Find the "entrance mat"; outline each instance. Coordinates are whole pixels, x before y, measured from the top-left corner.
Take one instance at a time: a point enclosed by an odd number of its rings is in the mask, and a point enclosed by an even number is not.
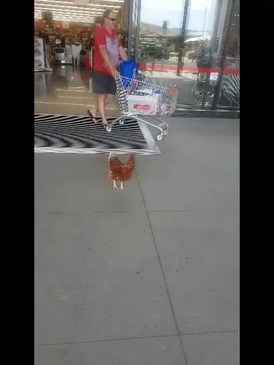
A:
[[[112,126],[111,132],[107,132],[101,125],[101,121],[98,117],[98,123],[95,125],[88,116],[78,115],[68,115],[52,114],[36,113],[34,119],[35,153],[65,153],[92,154],[107,153],[111,151],[115,151],[121,154],[126,154],[131,153],[144,155],[161,154],[149,130],[145,124],[141,123],[130,117],[126,119],[123,125],[116,123]],[[108,118],[108,121],[112,121],[116,118]]]

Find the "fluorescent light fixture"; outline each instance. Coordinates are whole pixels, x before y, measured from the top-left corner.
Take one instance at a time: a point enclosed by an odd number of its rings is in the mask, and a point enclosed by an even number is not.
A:
[[[76,17],[72,17],[61,15],[59,16],[55,16],[54,20],[69,22],[81,23],[90,24],[95,19],[91,18],[88,19]],[[41,14],[40,16],[35,16],[35,19],[42,19],[42,18]]]
[[[54,16],[54,20],[61,17],[66,18],[70,18],[74,17],[72,18],[83,19],[88,20],[89,23],[90,21],[93,17],[77,16],[75,16],[71,14],[67,14],[59,13],[60,14],[55,14]],[[34,15],[40,17],[43,15],[41,14],[36,14]]]
[[[53,15],[54,14],[58,12],[66,14],[68,13],[78,15],[83,15],[87,16],[92,15],[99,15],[102,13],[95,11],[97,12],[92,11],[86,12],[84,12],[80,10],[78,11],[74,10],[72,11],[68,9],[56,9],[53,11],[51,11]],[[36,6],[35,11],[49,11],[52,9],[48,8],[45,8],[41,9],[37,7]]]
[[[71,1],[45,0],[35,0],[34,4],[35,10],[35,19],[42,19],[42,12],[47,11],[51,12],[54,20],[59,20],[76,22],[87,23],[91,23],[94,21],[94,17],[102,15],[106,8],[111,8],[115,14],[122,6],[117,4],[112,6],[109,3],[123,3],[125,0],[104,0],[108,2],[106,5],[102,4],[102,0],[99,1],[93,0],[97,3],[93,4],[78,5]]]
[[[98,4],[80,5],[75,5],[74,2],[63,1],[51,0],[36,0],[35,3],[36,4],[42,5],[42,3],[48,4],[55,4],[58,6],[62,6],[59,4],[64,4],[68,5],[65,7],[73,7],[80,8],[78,7],[86,8],[90,7],[95,8],[93,7],[106,8],[119,8],[122,6],[118,5],[110,5]],[[124,2],[124,0],[120,1],[118,2]],[[110,1],[108,0],[107,0],[108,2]],[[52,6],[54,5],[50,5]]]
[[[81,5],[89,5],[89,0],[74,0],[74,2],[73,0],[74,4]]]
[[[76,16],[75,16],[68,14],[66,15],[61,13],[59,14],[55,14],[54,19],[55,21],[58,18],[62,17],[63,18],[72,18],[72,17],[76,19],[84,19],[88,21],[89,23],[93,17]],[[35,17],[41,18],[42,15],[40,14],[36,14]]]
[[[83,11],[90,12],[94,10],[98,11],[102,11],[105,9],[91,9],[75,6],[57,5],[51,5],[41,4],[37,4],[33,7],[38,8],[44,8],[51,9],[53,11],[58,8],[61,9],[66,9],[78,11],[80,10]]]

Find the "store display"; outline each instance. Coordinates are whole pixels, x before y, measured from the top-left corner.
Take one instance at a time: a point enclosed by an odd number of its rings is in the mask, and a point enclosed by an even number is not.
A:
[[[65,63],[65,49],[60,47],[56,48],[55,49],[55,62],[60,63]]]
[[[35,71],[41,71],[45,70],[46,65],[45,64],[45,55],[44,51],[45,47],[44,46],[44,42],[42,38],[35,37],[34,42],[34,61]]]
[[[94,27],[89,24],[70,22],[67,24],[51,19],[49,14],[45,14],[43,20],[35,20],[35,31],[39,38],[40,42],[44,43],[44,50],[35,50],[36,64],[35,69],[38,71],[46,69],[55,64],[70,65],[78,65],[83,68],[88,69],[92,69],[92,50]],[[131,68],[134,66],[129,64],[126,68]],[[42,63],[43,53],[45,55],[45,59]]]
[[[73,61],[74,64],[78,64],[79,66],[80,60],[80,56],[82,48],[82,47],[83,46],[79,45],[72,44],[71,47],[71,49]]]
[[[66,44],[65,45],[65,64],[73,64],[73,56],[72,45]]]
[[[45,43],[44,39],[40,37],[35,37],[34,40],[34,68],[35,72],[48,71],[53,71],[50,67],[49,58],[49,53],[48,48]]]

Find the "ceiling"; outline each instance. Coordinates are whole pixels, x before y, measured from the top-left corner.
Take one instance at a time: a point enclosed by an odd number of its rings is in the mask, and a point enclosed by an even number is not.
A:
[[[110,9],[117,13],[123,4],[125,0],[34,0],[35,19],[42,19],[42,12],[47,11],[51,11],[53,15],[53,20],[57,20],[67,22],[93,23],[94,17],[102,15],[106,9]]]

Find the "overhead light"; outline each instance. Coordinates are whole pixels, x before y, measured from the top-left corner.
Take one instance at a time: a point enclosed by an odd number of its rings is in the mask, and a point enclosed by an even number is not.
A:
[[[75,10],[71,11],[70,9],[54,9],[56,10],[52,11],[53,14],[57,12],[68,13],[74,14],[76,15],[80,15],[80,14],[88,16],[91,15],[98,15],[102,12],[94,11],[85,12],[81,10],[77,11]],[[35,11],[47,11],[52,10],[49,8],[43,8],[35,7]]]
[[[84,18],[80,17],[66,16],[62,14],[54,16],[55,20],[64,21],[80,23],[84,23],[89,24],[94,21],[94,18]],[[40,15],[35,15],[35,19],[42,19],[42,16]]]
[[[70,14],[68,14],[58,13],[54,15],[54,19],[61,17],[59,16],[66,17],[72,17],[82,19],[86,19],[90,21],[91,18],[93,18],[93,17],[89,17],[81,16]],[[35,17],[39,17],[43,14],[35,14]]]
[[[78,10],[89,12],[93,10],[100,11],[104,11],[104,9],[91,9],[80,7],[75,6],[57,5],[38,4],[35,4],[35,8],[41,7],[42,8],[46,8],[51,10],[55,10],[56,8],[63,9],[68,9],[77,11]]]
[[[65,1],[51,0],[35,0],[35,4],[39,4],[44,3],[48,4],[48,3],[52,4],[56,4],[58,6],[62,6],[59,4],[63,4],[70,5],[65,7],[72,7],[75,5],[74,2]],[[95,4],[89,4],[87,5],[80,5],[75,7],[77,8],[81,7],[85,8],[92,7],[92,8],[96,7],[103,8],[119,8],[122,6],[118,5],[113,5]],[[124,2],[124,0],[120,1],[117,2]],[[110,2],[109,0],[106,1]]]
[[[84,19],[88,19],[90,21],[91,18],[94,18],[94,16],[90,17],[88,17],[80,15],[66,14],[61,13],[57,13],[53,15],[53,19],[55,19],[61,16],[66,17],[71,17]],[[36,13],[35,15],[36,17],[40,17],[40,14],[42,17],[42,14]]]
[[[55,22],[56,20],[69,21],[78,22],[82,22],[90,24],[93,22],[94,18],[89,18],[89,19],[78,17],[69,16],[65,16],[61,14],[59,16],[55,16]],[[42,19],[41,16],[37,16],[36,19]]]
[[[91,23],[94,21],[94,17],[102,15],[107,8],[111,8],[116,15],[121,6],[122,5],[118,3],[124,3],[124,0],[93,0],[96,4],[87,4],[79,5],[75,4],[73,0],[72,1],[46,0],[34,0],[35,14],[34,19],[42,19],[42,12],[47,11],[51,11],[53,16],[54,20],[68,21],[86,23]],[[102,4],[103,1],[107,1],[109,4]],[[110,3],[116,3],[116,5],[110,5]]]
[[[79,5],[89,5],[89,0],[73,0],[73,3]]]
[[[41,8],[40,6],[36,6],[35,9],[35,11],[51,11],[53,14],[57,12],[61,12],[68,13],[68,12],[72,14],[82,14],[88,16],[93,14],[94,15],[99,15],[103,13],[98,10],[91,11],[85,11],[78,9],[80,10],[62,9],[58,9],[58,8],[53,10],[49,7],[45,7]]]

